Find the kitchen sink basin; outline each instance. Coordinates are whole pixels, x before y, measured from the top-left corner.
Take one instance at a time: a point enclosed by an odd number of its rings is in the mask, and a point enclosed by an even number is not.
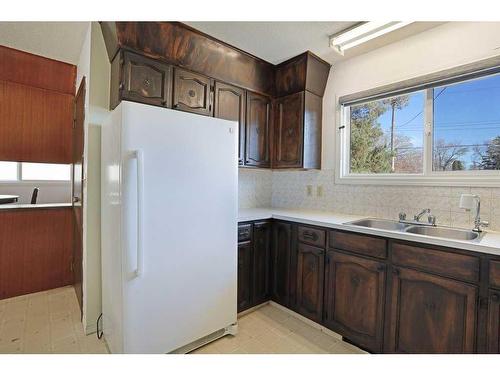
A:
[[[471,241],[476,239],[479,237],[479,233],[468,230],[464,230],[451,228],[437,227],[415,226],[410,226],[405,229],[405,232],[410,233],[430,236],[458,240],[462,240]]]
[[[371,228],[386,230],[402,231],[409,226],[409,225],[390,220],[374,219],[362,219],[346,223],[344,224],[360,226]]]

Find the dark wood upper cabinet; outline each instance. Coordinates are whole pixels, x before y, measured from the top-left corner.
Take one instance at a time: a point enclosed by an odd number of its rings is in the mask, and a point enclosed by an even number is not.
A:
[[[292,226],[290,223],[280,222],[273,222],[273,240],[271,252],[271,261],[272,289],[271,298],[275,301],[285,306],[289,306],[290,270],[290,263],[292,247]]]
[[[490,290],[489,293],[488,321],[487,326],[487,352],[490,353],[500,354],[500,291],[494,290]]]
[[[271,232],[272,228],[270,222],[254,222],[253,245],[253,297],[252,304],[255,305],[268,301],[270,289],[270,267],[269,262],[270,258]]]
[[[245,151],[245,165],[263,167],[270,167],[270,145],[271,119],[271,108],[272,110],[271,98],[251,92],[247,92],[246,128]]]
[[[299,313],[308,318],[319,323],[322,321],[323,307],[324,266],[325,249],[323,249],[301,243],[298,246],[297,273],[297,293],[296,308]]]
[[[326,326],[339,333],[366,349],[375,352],[381,352],[383,343],[383,332],[386,274],[384,263],[338,252],[334,250],[327,251],[325,279],[325,311],[324,322]]]
[[[297,168],[302,167],[303,155],[304,105],[304,93],[300,92],[276,100],[275,109],[274,146],[274,156],[273,167],[278,168],[286,167]]]
[[[245,126],[246,104],[246,97],[245,90],[234,86],[219,82],[215,82],[214,99],[214,115],[215,117],[238,122],[239,126],[239,165],[243,165],[244,161],[245,139]]]
[[[129,52],[124,52],[122,56],[117,56],[122,66],[121,77],[119,84],[120,86],[120,99],[134,101],[158,106],[171,107],[172,97],[172,68],[170,65]]]
[[[466,283],[402,267],[393,269],[392,296],[390,319],[390,326],[386,344],[386,352],[395,353],[473,353],[475,349],[477,302],[478,287]]]
[[[252,285],[251,280],[252,276],[251,272],[252,262],[252,255],[253,251],[251,241],[247,241],[238,244],[238,265],[237,288],[238,291],[237,296],[237,307],[238,313],[251,307],[252,289]]]
[[[173,102],[173,108],[189,112],[205,115],[212,115],[212,92],[211,90],[212,80],[208,77],[184,70],[179,68],[174,68],[174,75]]]

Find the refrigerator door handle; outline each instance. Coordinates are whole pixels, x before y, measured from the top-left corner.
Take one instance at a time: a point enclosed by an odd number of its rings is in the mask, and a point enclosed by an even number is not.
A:
[[[136,256],[136,268],[134,272],[135,276],[138,277],[142,275],[144,271],[143,258],[143,227],[142,223],[143,217],[143,196],[144,186],[143,187],[144,178],[143,173],[144,169],[143,154],[142,150],[136,150],[132,152],[132,153],[137,162],[137,172],[136,176],[137,192],[137,217],[136,226],[137,233]]]

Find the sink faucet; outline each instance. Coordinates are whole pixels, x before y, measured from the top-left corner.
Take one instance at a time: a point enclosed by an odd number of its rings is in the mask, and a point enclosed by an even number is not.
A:
[[[414,220],[418,222],[419,220],[420,222],[420,218],[427,213],[428,214],[430,214],[431,210],[428,208],[427,208],[423,210],[419,213],[415,215],[414,216]]]
[[[473,231],[476,232],[481,233],[482,231],[481,227],[488,227],[489,223],[486,221],[482,221],[480,217],[480,198],[478,195],[468,194],[462,194],[460,200],[459,207],[464,209],[469,212],[473,207],[475,202],[476,215],[474,221],[474,226]]]

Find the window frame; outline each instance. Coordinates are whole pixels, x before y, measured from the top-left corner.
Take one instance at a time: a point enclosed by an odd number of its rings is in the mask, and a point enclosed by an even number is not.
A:
[[[339,106],[337,120],[340,125],[336,130],[337,140],[336,144],[337,164],[335,176],[335,182],[341,184],[405,185],[454,186],[473,186],[485,187],[500,186],[500,171],[490,170],[437,171],[433,171],[433,143],[434,125],[433,120],[434,102],[433,91],[435,87],[456,84],[500,74],[497,68],[486,72],[473,72],[461,77],[457,75],[446,79],[429,82],[398,90],[391,90],[384,93],[380,88],[374,89],[375,95],[367,95],[363,100],[363,93],[347,96],[357,98],[349,101],[341,98],[337,101]],[[376,173],[370,174],[350,173],[350,106],[395,96],[411,93],[424,90],[424,96],[423,157],[423,173]]]
[[[19,185],[27,184],[25,185],[41,184],[62,185],[66,185],[72,182],[72,178],[73,174],[72,165],[70,164],[65,164],[70,166],[70,172],[69,179],[65,180],[40,180],[22,179],[22,166],[24,162],[17,162],[17,174],[15,180],[0,180],[0,185],[10,185],[14,184]]]

